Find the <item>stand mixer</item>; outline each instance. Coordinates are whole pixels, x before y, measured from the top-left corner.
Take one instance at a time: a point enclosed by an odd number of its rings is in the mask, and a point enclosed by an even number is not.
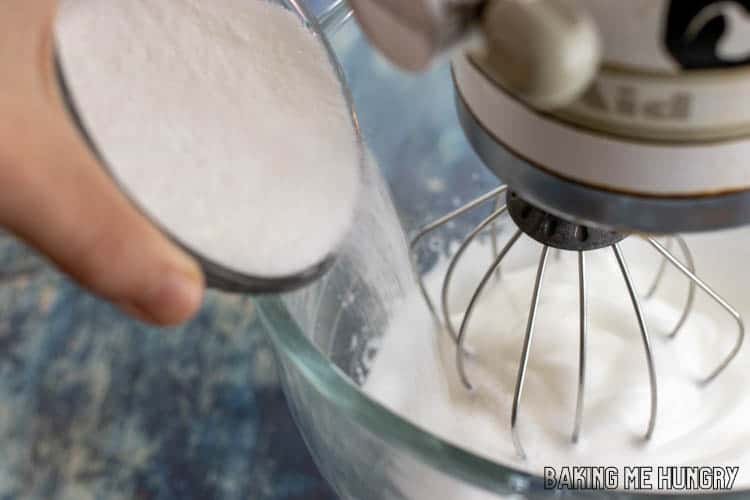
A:
[[[650,413],[645,439],[652,437],[657,417],[658,393],[649,329],[640,303],[656,293],[667,265],[682,273],[688,284],[684,310],[669,337],[674,337],[688,320],[697,289],[701,290],[736,321],[735,345],[700,382],[705,385],[718,377],[740,351],[746,328],[738,311],[698,275],[691,252],[678,233],[724,229],[750,223],[750,138],[750,0],[713,1],[643,0],[409,0],[351,0],[352,8],[369,40],[396,65],[409,71],[426,69],[439,54],[452,51],[457,111],[466,136],[487,167],[506,183],[424,227],[411,241],[415,253],[426,236],[467,213],[492,203],[491,213],[469,233],[453,255],[444,279],[438,308],[419,279],[423,294],[437,326],[454,339],[457,369],[465,388],[473,388],[464,368],[472,313],[488,283],[502,277],[501,262],[522,235],[541,243],[541,251],[515,386],[510,427],[518,455],[525,456],[518,422],[540,294],[550,254],[564,250],[578,254],[580,332],[578,394],[572,441],[579,440],[586,384],[587,294],[586,254],[591,251],[611,248],[629,292],[649,369]],[[450,288],[455,268],[470,244],[486,231],[491,231],[494,256],[457,326],[450,319]],[[619,243],[627,237],[643,238],[664,260],[643,298],[635,286]],[[496,222],[508,214],[518,229],[502,247],[498,244]],[[670,251],[673,241],[679,245],[681,259]]]

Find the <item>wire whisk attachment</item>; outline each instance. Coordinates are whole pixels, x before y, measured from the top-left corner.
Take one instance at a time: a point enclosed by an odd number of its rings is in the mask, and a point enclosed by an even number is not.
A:
[[[575,412],[571,441],[577,443],[582,433],[587,369],[587,340],[589,333],[589,319],[587,264],[587,252],[609,249],[613,252],[632,305],[647,365],[650,394],[650,412],[644,439],[649,440],[655,431],[658,409],[658,385],[651,338],[642,303],[655,295],[669,266],[675,269],[689,282],[686,296],[680,317],[665,338],[674,339],[684,327],[693,309],[697,290],[701,290],[733,318],[737,326],[736,341],[721,362],[699,381],[703,386],[715,380],[737,356],[744,342],[745,330],[743,319],[737,310],[696,274],[693,255],[685,240],[678,235],[671,235],[663,245],[654,235],[636,235],[574,223],[549,213],[529,203],[507,186],[503,185],[475,199],[427,225],[414,236],[411,242],[412,262],[420,289],[435,325],[449,336],[455,346],[455,366],[462,385],[468,390],[474,388],[464,365],[468,354],[466,346],[473,314],[485,291],[492,281],[502,279],[501,266],[510,251],[523,236],[539,243],[541,247],[516,378],[510,417],[510,430],[515,448],[520,457],[526,457],[519,430],[519,415],[539,308],[541,291],[550,257],[555,258],[562,252],[573,252],[577,255],[579,319],[577,389]],[[451,257],[442,282],[439,307],[433,300],[417,267],[417,251],[426,237],[453,221],[490,203],[491,211],[461,242]],[[451,288],[458,265],[473,242],[486,231],[490,232],[493,257],[473,292],[459,324],[455,324],[451,316]],[[641,238],[660,255],[659,268],[645,294],[641,295],[637,291],[620,243],[630,236]],[[510,217],[516,228],[503,246],[499,244],[498,224],[503,217]],[[681,260],[671,252],[675,242],[680,250]]]

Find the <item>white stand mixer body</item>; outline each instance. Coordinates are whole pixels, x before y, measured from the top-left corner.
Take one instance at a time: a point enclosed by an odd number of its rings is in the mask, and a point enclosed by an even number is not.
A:
[[[737,197],[750,193],[750,0],[581,0],[581,4],[595,19],[603,44],[603,59],[598,74],[586,93],[569,106],[549,112],[535,109],[511,94],[487,74],[468,52],[458,55],[453,63],[459,103],[473,119],[463,121],[470,138],[487,164],[509,183],[516,175],[506,173],[501,161],[476,142],[476,126],[532,168],[566,181],[616,195],[666,199],[701,199],[731,195],[734,202],[721,210],[738,210]],[[718,220],[715,216],[692,227],[688,224],[676,224],[683,229],[701,229],[749,222],[750,212]],[[632,222],[575,213],[571,215],[605,224],[655,230],[654,223]],[[530,198],[546,206],[547,197],[528,186]],[[553,203],[548,208],[560,212],[569,212]]]

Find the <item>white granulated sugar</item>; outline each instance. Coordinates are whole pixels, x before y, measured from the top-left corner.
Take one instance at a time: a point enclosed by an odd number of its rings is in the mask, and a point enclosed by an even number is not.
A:
[[[277,5],[258,0],[119,0],[115,2],[66,0],[62,4],[56,35],[66,78],[84,122],[117,180],[141,207],[178,239],[208,258],[238,271],[264,277],[288,276],[318,264],[336,249],[352,222],[360,181],[360,147],[341,85],[322,42],[306,28],[294,14]]]
[[[436,331],[422,299],[415,293],[392,320],[363,389],[392,410],[442,438],[495,461],[541,475],[545,466],[609,466],[614,467],[679,465],[740,466],[735,488],[750,487],[750,397],[744,388],[750,378],[750,365],[746,348],[725,373],[706,388],[695,384],[696,379],[710,372],[729,351],[738,333],[735,323],[698,290],[696,307],[678,338],[670,342],[662,338],[677,321],[687,286],[678,273],[671,271],[657,297],[644,303],[652,337],[658,380],[659,405],[656,430],[650,443],[643,442],[650,408],[648,375],[644,352],[632,306],[612,251],[588,253],[590,329],[589,334],[587,380],[581,442],[571,444],[577,390],[578,324],[577,256],[567,252],[559,262],[551,257],[545,278],[525,388],[519,414],[519,430],[528,458],[522,461],[514,450],[510,429],[511,406],[530,300],[540,246],[523,238],[509,255],[500,283],[491,287],[478,305],[468,332],[468,347],[477,356],[466,363],[475,391],[469,392],[461,384],[455,366],[455,347],[446,333]],[[749,234],[742,231],[690,238],[700,273],[717,288],[747,317],[750,313],[750,298],[737,278],[735,263],[742,262]],[[479,246],[466,255],[456,274],[454,323],[460,325],[462,309],[491,259],[487,247]],[[624,246],[637,284],[645,290],[659,263],[649,245],[628,240]],[[439,497],[460,500],[483,500],[497,497],[447,484]],[[438,292],[446,269],[444,264],[427,276],[432,293]],[[405,484],[412,499],[436,498],[432,492],[415,491]]]

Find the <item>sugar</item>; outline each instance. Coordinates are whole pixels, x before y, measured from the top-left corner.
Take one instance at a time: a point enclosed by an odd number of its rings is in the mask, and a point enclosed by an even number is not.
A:
[[[677,272],[670,272],[656,298],[645,302],[657,369],[659,404],[656,429],[651,442],[643,442],[650,409],[648,372],[635,316],[621,275],[611,251],[588,253],[589,301],[588,369],[581,441],[575,445],[570,442],[575,413],[578,362],[577,255],[565,253],[559,262],[551,258],[544,283],[519,419],[520,436],[528,456],[525,461],[516,454],[510,432],[511,406],[533,283],[540,246],[523,238],[508,258],[500,283],[492,286],[477,307],[468,334],[468,345],[476,357],[467,361],[468,374],[476,389],[470,392],[462,386],[455,367],[455,348],[447,334],[436,330],[420,296],[416,292],[392,319],[363,389],[391,410],[446,440],[496,462],[541,476],[544,466],[608,466],[612,467],[693,465],[741,466],[735,487],[750,487],[750,397],[742,389],[750,375],[747,350],[713,383],[703,388],[695,382],[718,364],[736,339],[736,324],[701,294],[686,326],[673,341],[663,340],[679,317],[687,286]],[[750,315],[750,301],[737,280],[733,262],[741,262],[749,236],[746,230],[690,238],[700,273],[731,300],[745,316]],[[462,310],[491,258],[489,248],[480,246],[468,253],[456,274],[452,321],[459,325]],[[439,479],[428,492],[417,477],[403,487],[412,499],[442,498],[482,500],[498,497]],[[628,240],[624,246],[637,284],[645,290],[659,263],[649,245]],[[426,279],[433,294],[439,290],[446,263],[441,264]]]
[[[117,181],[140,207],[173,236],[202,255],[233,270],[261,277],[287,276],[312,267],[330,255],[346,235],[353,218],[360,182],[360,147],[340,81],[319,38],[303,26],[297,16],[278,5],[258,0],[119,0],[115,2],[63,0],[57,25],[57,41],[65,76],[79,113]]]

